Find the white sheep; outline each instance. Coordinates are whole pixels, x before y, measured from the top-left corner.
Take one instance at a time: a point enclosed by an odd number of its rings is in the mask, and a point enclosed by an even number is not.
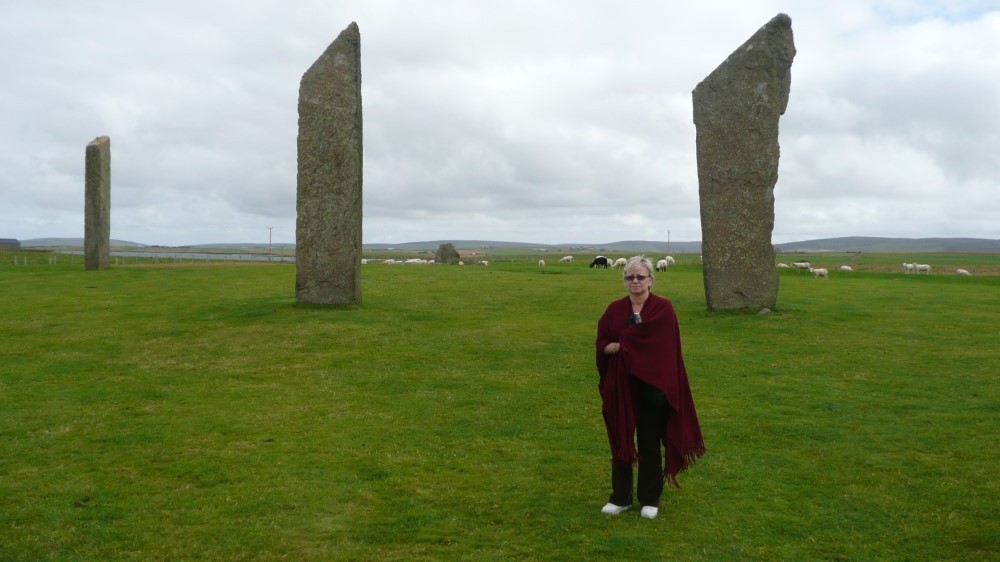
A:
[[[955,270],[957,275],[966,276],[970,276],[971,274],[968,270],[960,268]]]
[[[661,260],[659,260],[656,264],[656,270],[659,272],[666,271],[669,265],[669,262],[665,259]]]
[[[929,264],[914,264],[916,272],[917,273],[924,272],[928,274],[930,273],[931,267]]]
[[[777,268],[789,268],[790,266],[788,264],[784,263],[778,263],[777,266]]]
[[[485,260],[483,260],[479,263],[484,266],[488,266],[489,265],[489,261]]]
[[[796,270],[807,269],[811,270],[811,263],[807,261],[805,262],[793,262],[792,265]]]
[[[667,256],[663,259],[668,262],[669,265],[673,265],[675,263],[675,259],[671,256]]]
[[[574,257],[570,255],[561,258],[560,261],[562,263],[573,263],[574,259]]]
[[[538,263],[539,268],[544,268],[545,266],[545,261],[540,259]]]
[[[627,263],[627,260],[624,258],[619,258],[613,263],[612,268],[616,269],[620,267],[624,267]]]
[[[824,268],[815,268],[810,267],[809,272],[813,274],[817,278],[823,278],[828,279],[828,270]]]
[[[911,263],[903,262],[902,265],[904,269],[904,274],[909,274],[915,272],[916,263]]]
[[[843,265],[839,267],[839,270],[842,271],[849,272],[854,271],[852,267],[848,265]]]

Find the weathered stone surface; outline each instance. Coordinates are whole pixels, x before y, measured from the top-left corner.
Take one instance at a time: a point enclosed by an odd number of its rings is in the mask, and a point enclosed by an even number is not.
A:
[[[361,303],[360,265],[362,245],[362,119],[360,37],[358,25],[352,21],[304,74],[301,80],[298,107],[299,112],[296,247],[296,298],[299,303],[322,305],[348,305]]]
[[[85,151],[85,203],[84,264],[86,270],[106,269],[110,267],[110,138],[105,135],[96,138],[87,145]]]
[[[790,70],[795,51],[790,17],[780,13],[735,51],[693,90],[694,121],[697,131],[697,150],[705,292],[709,310],[774,308],[777,302],[778,278],[771,239],[774,222],[774,187],[776,183],[780,148],[778,143],[779,119],[787,106],[791,79]]]
[[[455,248],[452,243],[440,244],[435,256],[435,263],[440,263],[456,265],[460,260],[460,256],[458,252]]]

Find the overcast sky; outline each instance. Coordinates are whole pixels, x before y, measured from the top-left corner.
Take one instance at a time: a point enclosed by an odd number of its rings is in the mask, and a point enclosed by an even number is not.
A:
[[[142,2],[134,0],[1,0],[0,13],[0,238],[83,237],[85,146],[99,135],[112,138],[111,238],[160,245],[264,241],[295,242],[297,99],[301,76],[352,20],[360,26],[364,125],[364,243],[478,239],[560,244],[637,240],[701,240],[691,91],[723,60],[778,12],[791,16],[796,48],[788,107],[780,122],[781,156],[775,198],[774,243],[843,236],[1000,238],[1000,1],[742,1],[447,0],[271,0]]]

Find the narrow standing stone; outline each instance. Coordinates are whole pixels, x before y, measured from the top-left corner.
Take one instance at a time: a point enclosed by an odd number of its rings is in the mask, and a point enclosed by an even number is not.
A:
[[[105,135],[96,138],[86,146],[85,155],[85,210],[84,261],[86,270],[109,269],[110,263],[110,138]]]
[[[693,90],[693,100],[697,150],[705,293],[709,310],[775,308],[779,282],[771,239],[774,222],[774,195],[780,150],[778,142],[779,119],[786,109],[790,88],[790,69],[795,53],[790,17],[779,13],[735,51]]]
[[[352,22],[330,45],[305,73],[301,79],[298,106],[299,115],[296,246],[296,298],[299,303],[322,305],[347,305],[361,303],[360,265],[362,244],[362,120],[360,36],[357,24]]]

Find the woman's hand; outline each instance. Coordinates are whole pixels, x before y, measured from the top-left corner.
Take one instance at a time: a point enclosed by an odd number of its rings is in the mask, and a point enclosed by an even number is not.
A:
[[[616,342],[613,342],[606,345],[604,349],[605,354],[611,355],[617,353],[620,349],[620,344]]]

